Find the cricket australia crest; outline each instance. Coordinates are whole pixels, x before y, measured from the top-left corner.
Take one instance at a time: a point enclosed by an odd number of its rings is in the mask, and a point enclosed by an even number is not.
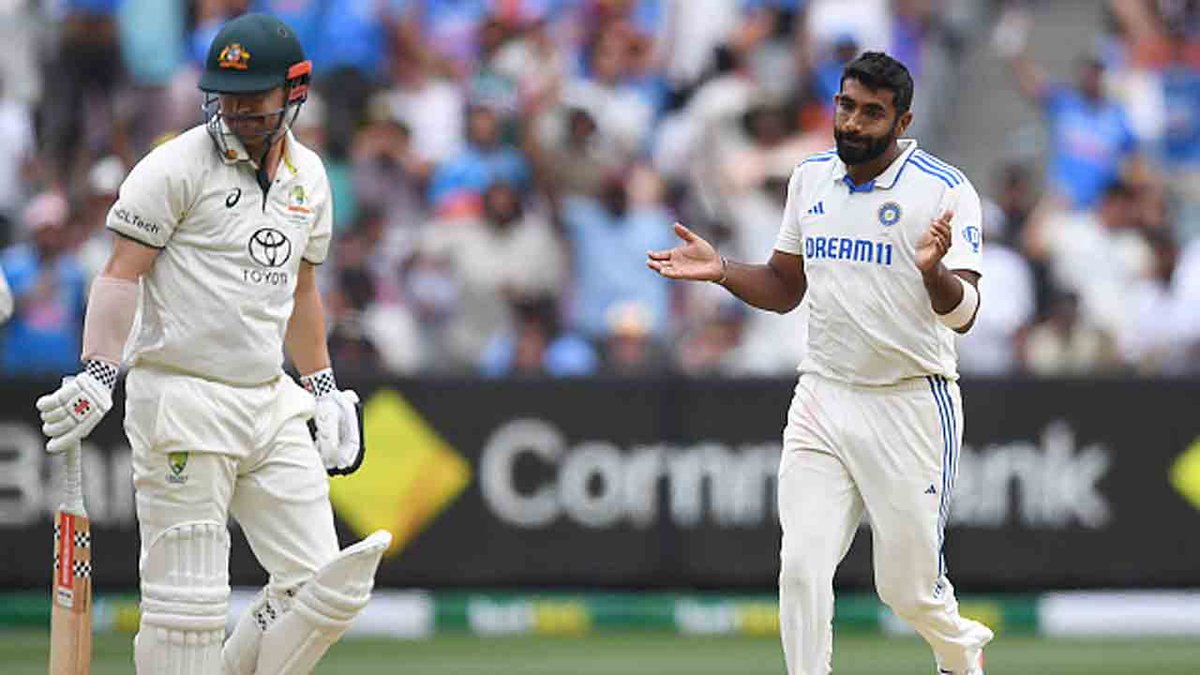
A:
[[[170,471],[166,478],[169,483],[180,484],[186,483],[188,477],[184,474],[188,461],[189,453],[185,452],[173,452],[168,454],[168,464]]]

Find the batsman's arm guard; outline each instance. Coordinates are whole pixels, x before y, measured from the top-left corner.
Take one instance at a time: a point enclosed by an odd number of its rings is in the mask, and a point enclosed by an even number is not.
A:
[[[99,275],[94,281],[90,289],[82,341],[82,358],[85,362],[96,360],[119,366],[123,357],[124,348],[130,334],[136,314],[139,290],[139,282],[126,279]]]

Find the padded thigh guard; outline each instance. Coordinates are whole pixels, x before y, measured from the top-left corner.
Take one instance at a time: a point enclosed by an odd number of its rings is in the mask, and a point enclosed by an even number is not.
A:
[[[141,564],[141,622],[135,642],[135,664],[138,673],[144,675],[216,675],[222,673],[221,652],[230,590],[228,581],[229,535],[224,525],[213,521],[192,521],[173,526],[165,530],[151,543]]]
[[[310,673],[327,650],[349,627],[356,616],[367,604],[374,582],[374,575],[384,552],[390,544],[392,535],[382,530],[345,549],[314,574],[313,578],[304,584],[292,600],[292,607],[262,634],[255,673],[259,675],[288,675]]]

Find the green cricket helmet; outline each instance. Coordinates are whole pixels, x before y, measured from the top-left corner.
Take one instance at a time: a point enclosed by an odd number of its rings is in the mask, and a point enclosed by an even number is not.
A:
[[[219,94],[250,94],[282,88],[284,93],[284,107],[267,114],[279,118],[267,134],[272,142],[285,132],[307,97],[312,68],[294,31],[277,18],[266,14],[251,13],[237,17],[224,24],[211,43],[198,86],[206,93],[204,108],[208,128],[222,153],[231,157],[227,138],[231,133],[221,120],[235,117],[220,110]]]

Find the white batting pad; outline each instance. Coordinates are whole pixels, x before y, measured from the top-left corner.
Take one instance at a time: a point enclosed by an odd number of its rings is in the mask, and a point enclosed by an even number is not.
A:
[[[314,575],[293,598],[292,608],[268,627],[262,635],[255,672],[259,675],[288,675],[310,673],[326,651],[348,628],[357,614],[366,606],[374,583],[374,575],[384,552],[391,543],[391,534],[380,530],[342,551]]]
[[[254,675],[257,663],[263,633],[291,609],[293,602],[291,595],[277,594],[264,587],[255,597],[248,608],[241,614],[236,625],[223,646],[222,655],[226,675]]]
[[[142,675],[217,675],[222,672],[221,649],[230,590],[228,582],[229,535],[224,525],[214,521],[192,521],[173,526],[163,531],[151,544],[141,562],[141,623],[136,637],[134,658],[137,672]]]

